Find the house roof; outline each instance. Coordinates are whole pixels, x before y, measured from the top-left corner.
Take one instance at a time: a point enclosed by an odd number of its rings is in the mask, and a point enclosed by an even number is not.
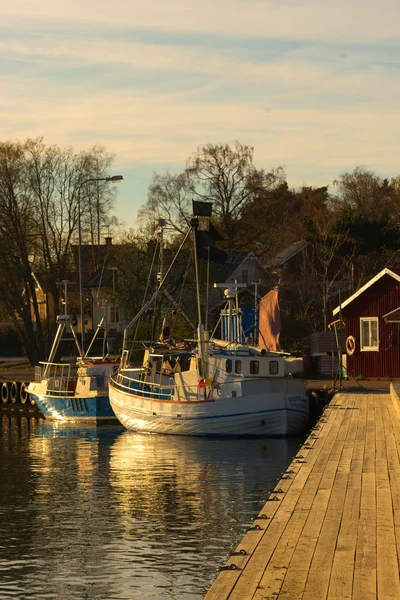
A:
[[[227,259],[225,263],[225,266],[229,274],[235,271],[246,258],[253,253],[247,252],[236,252],[229,254]]]
[[[295,242],[283,250],[274,257],[267,263],[266,267],[279,267],[285,263],[297,254],[307,246],[308,242],[301,240],[302,241]]]
[[[339,314],[339,311],[347,306],[361,295],[365,291],[383,277],[387,275],[400,282],[400,268],[385,268],[358,290],[354,294],[348,298],[333,310],[333,315]]]
[[[386,323],[396,323],[400,322],[400,307],[399,307],[383,316],[384,319]]]
[[[110,240],[108,243],[99,245],[95,244],[81,244],[82,262],[86,270],[93,272],[98,266],[103,264],[106,258],[110,257],[120,245],[111,243],[111,238],[106,238]],[[70,244],[70,250],[75,268],[78,269],[79,261],[79,244]]]
[[[228,278],[232,277],[236,270],[238,270],[241,265],[247,261],[252,261],[258,264],[261,269],[266,272],[265,266],[261,263],[259,259],[251,250],[247,252],[236,252],[229,255],[227,260],[225,263],[225,267],[227,270],[227,276]]]
[[[106,287],[111,287],[116,284],[118,276],[118,269],[111,267],[103,269],[99,269],[89,278],[85,284],[85,287],[91,288]]]

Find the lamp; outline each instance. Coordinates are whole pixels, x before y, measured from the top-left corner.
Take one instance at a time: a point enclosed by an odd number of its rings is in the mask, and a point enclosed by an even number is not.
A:
[[[82,250],[81,218],[81,203],[80,192],[83,185],[90,182],[103,181],[114,183],[118,183],[123,181],[123,175],[115,175],[113,176],[98,178],[90,178],[81,182],[78,188],[78,234],[79,268],[79,283],[80,301],[81,323],[81,345],[82,355],[84,355],[85,328],[84,307],[83,284]]]

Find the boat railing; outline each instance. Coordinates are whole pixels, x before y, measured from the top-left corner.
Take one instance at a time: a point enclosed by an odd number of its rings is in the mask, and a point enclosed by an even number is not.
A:
[[[75,393],[77,381],[77,370],[75,365],[73,366],[68,363],[57,363],[43,362],[44,368],[41,368],[41,376],[46,379],[47,383],[46,393],[54,395],[68,396]],[[35,372],[35,382],[36,380],[36,370]]]
[[[175,384],[173,378],[170,378],[168,384],[163,384],[159,382],[153,382],[146,379],[137,379],[129,376],[125,373],[120,371],[115,377],[114,380],[118,387],[130,393],[134,392],[136,395],[148,398],[162,400],[170,400],[174,392]]]
[[[175,393],[175,400],[198,402],[203,402],[212,399],[212,386],[199,387],[198,385],[186,386],[176,384],[172,376],[167,385],[142,379],[137,379],[129,376],[125,373],[120,371],[115,377],[114,381],[119,388],[129,393],[134,392],[135,395],[150,399],[166,400],[170,400]]]

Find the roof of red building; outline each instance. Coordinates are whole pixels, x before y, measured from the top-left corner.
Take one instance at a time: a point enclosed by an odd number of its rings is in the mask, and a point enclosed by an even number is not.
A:
[[[333,315],[338,314],[340,310],[341,310],[347,306],[361,295],[365,291],[383,277],[385,276],[389,276],[396,280],[400,282],[400,270],[399,266],[394,268],[386,268],[381,271],[371,279],[358,290],[354,294],[348,298],[333,310]]]

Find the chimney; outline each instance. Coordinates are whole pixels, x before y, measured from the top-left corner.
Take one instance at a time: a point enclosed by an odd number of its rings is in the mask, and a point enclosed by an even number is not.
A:
[[[112,244],[112,237],[105,237],[105,240],[106,246],[111,246]]]

